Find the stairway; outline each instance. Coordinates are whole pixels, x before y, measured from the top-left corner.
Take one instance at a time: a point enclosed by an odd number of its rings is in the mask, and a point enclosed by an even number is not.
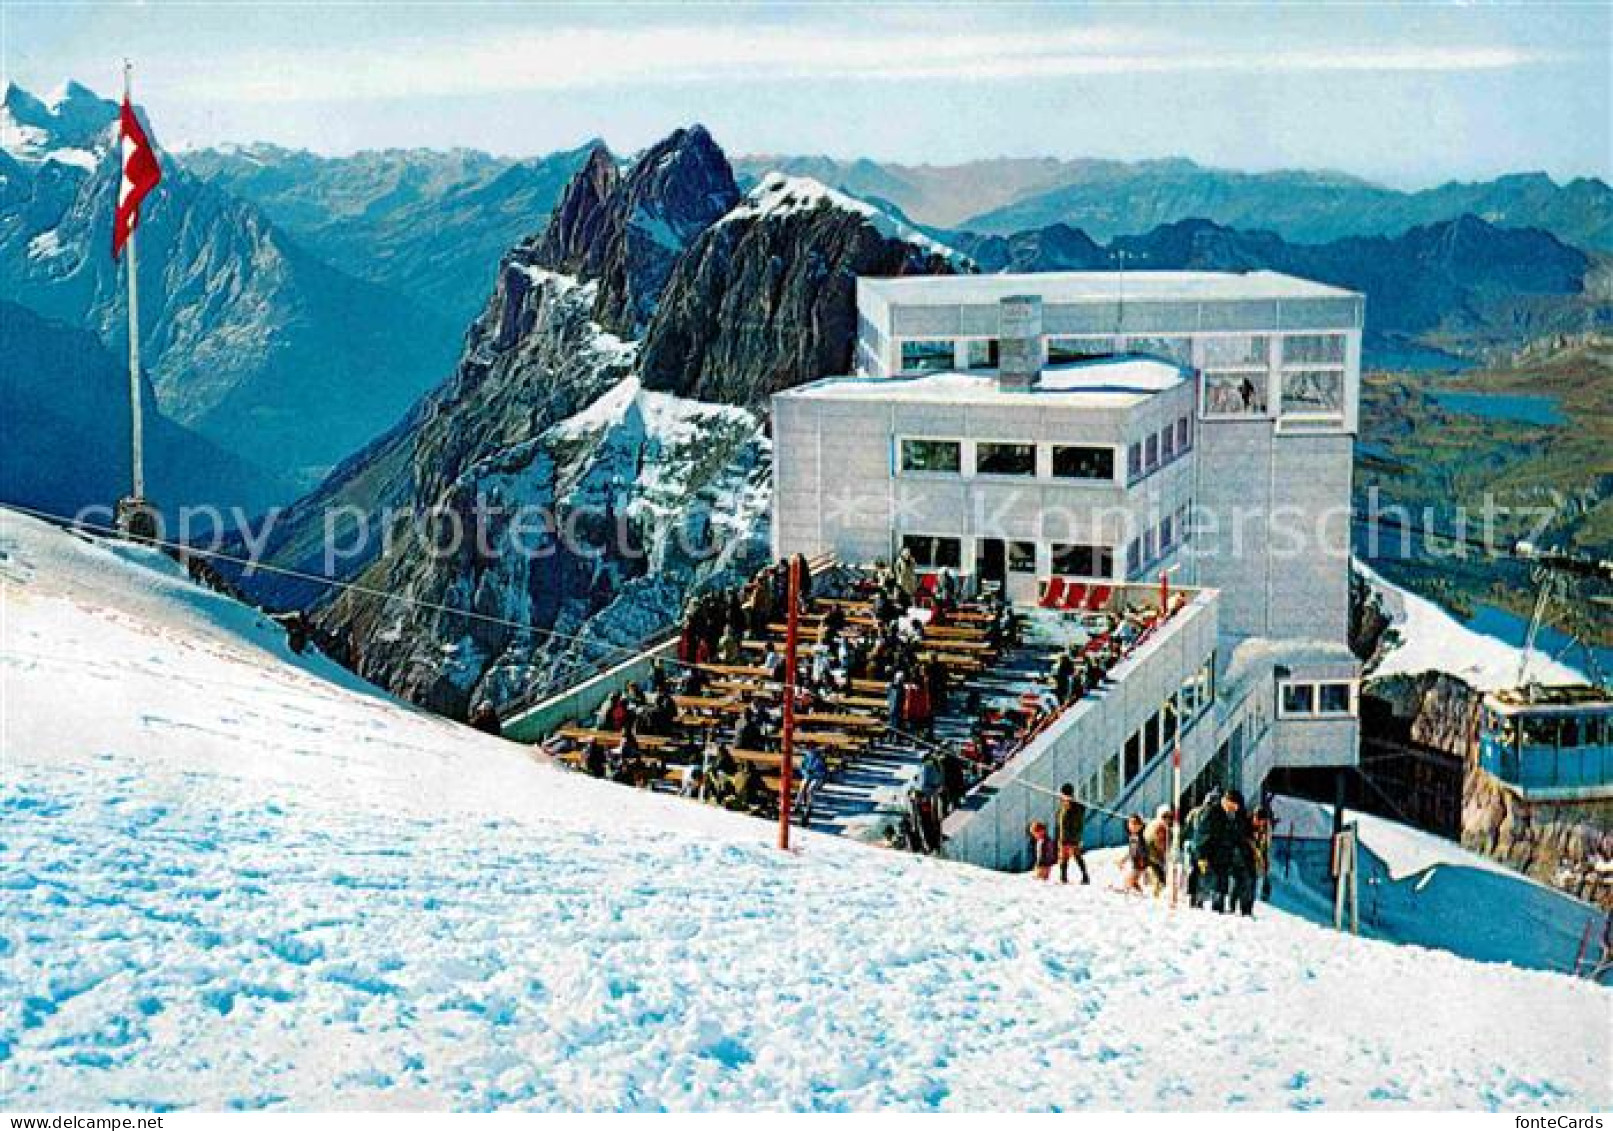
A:
[[[918,773],[926,748],[902,736],[884,736],[821,786],[808,825],[812,830],[877,842],[907,811],[907,794]],[[969,739],[972,720],[966,708],[973,692],[978,692],[983,706],[1007,709],[1018,705],[1020,696],[1048,673],[1057,650],[1067,641],[1058,619],[1033,615],[1026,618],[1020,644],[1002,654],[990,669],[952,688],[948,710],[935,719],[934,740],[946,749],[955,751]]]

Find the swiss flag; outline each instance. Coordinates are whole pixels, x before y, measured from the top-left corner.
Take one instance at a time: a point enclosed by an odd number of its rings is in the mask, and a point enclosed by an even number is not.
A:
[[[120,133],[122,174],[119,189],[113,231],[112,253],[114,260],[118,258],[125,243],[133,233],[139,221],[139,205],[161,179],[161,171],[155,153],[126,96],[121,106]]]

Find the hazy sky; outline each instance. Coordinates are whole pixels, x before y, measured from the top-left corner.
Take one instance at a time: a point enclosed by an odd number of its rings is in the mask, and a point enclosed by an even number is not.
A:
[[[383,146],[470,146],[508,154],[538,154],[600,136],[625,153],[688,121],[704,121],[730,152],[806,152],[937,163],[1001,155],[1149,157],[1181,154],[1203,162],[1252,169],[1299,166],[1336,168],[1408,186],[1523,169],[1613,178],[1613,5],[1594,3],[1464,4],[995,4],[991,5],[384,3],[88,3],[0,0],[0,56],[5,78],[42,94],[70,77],[113,94],[123,54],[137,60],[137,92],[167,145],[266,140],[328,152]]]

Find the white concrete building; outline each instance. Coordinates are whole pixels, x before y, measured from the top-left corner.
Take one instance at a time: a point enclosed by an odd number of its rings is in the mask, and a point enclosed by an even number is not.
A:
[[[1253,792],[1274,765],[1344,766],[1357,760],[1356,666],[1347,649],[1349,508],[1358,401],[1363,299],[1355,293],[1273,273],[1105,272],[858,280],[857,373],[789,390],[773,398],[776,552],[836,552],[845,561],[887,560],[907,546],[926,567],[952,566],[968,578],[1002,584],[1015,602],[1035,603],[1041,582],[1056,577],[1096,590],[1170,575],[1174,586],[1204,589],[1216,642],[1215,741],[1197,738],[1192,767]],[[1073,723],[1045,754],[1050,779],[1102,778],[1112,728],[1095,705],[1085,735]],[[1124,805],[1158,790],[1143,772],[1100,800]],[[1202,662],[1187,649],[1180,670],[1149,677],[1163,687],[1193,681]],[[1034,775],[1038,751],[1022,754],[1016,775]]]

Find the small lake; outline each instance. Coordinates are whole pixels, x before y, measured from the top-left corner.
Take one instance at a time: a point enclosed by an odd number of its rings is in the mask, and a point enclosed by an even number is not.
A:
[[[1431,398],[1441,406],[1451,411],[1487,419],[1517,422],[1542,427],[1551,427],[1565,423],[1557,397],[1548,394],[1498,393],[1467,391],[1437,391],[1430,394]]]
[[[1520,648],[1527,636],[1528,620],[1500,607],[1486,604],[1476,605],[1474,615],[1464,622],[1468,628],[1496,638]],[[1536,635],[1536,654],[1559,659],[1563,663],[1590,676],[1585,647],[1557,628],[1545,623]],[[1595,656],[1604,679],[1613,669],[1613,647],[1594,645],[1589,648]]]

